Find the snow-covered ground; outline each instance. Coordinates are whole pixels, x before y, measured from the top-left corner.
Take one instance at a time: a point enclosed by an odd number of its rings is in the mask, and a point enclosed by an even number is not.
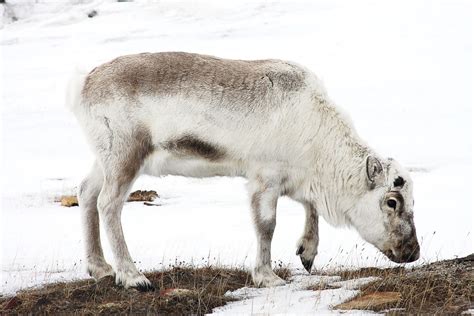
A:
[[[64,93],[67,79],[76,66],[89,68],[120,55],[148,51],[188,51],[239,59],[277,58],[293,60],[310,68],[323,79],[332,98],[351,115],[361,136],[382,154],[394,157],[413,170],[416,203],[415,220],[421,244],[421,258],[416,264],[473,253],[472,155],[472,6],[470,1],[348,1],[336,0],[314,1],[177,1],[168,0],[119,3],[110,1],[65,1],[22,5],[20,20],[0,28],[1,72],[0,94],[2,134],[1,293],[10,293],[20,288],[50,281],[86,277],[82,264],[82,239],[78,208],[63,208],[53,202],[55,197],[73,192],[92,164],[93,159],[76,121],[64,106]],[[234,178],[188,179],[180,177],[143,178],[135,184],[135,189],[154,189],[160,194],[159,207],[150,207],[137,203],[126,204],[123,214],[123,224],[130,251],[141,269],[160,269],[181,260],[198,264],[207,262],[238,266],[252,264],[255,250],[254,234],[249,213],[244,179]],[[315,269],[368,266],[394,266],[352,230],[331,228],[323,221],[320,225],[320,244]],[[273,259],[300,269],[299,259],[295,254],[296,242],[303,229],[303,208],[284,197],[278,204],[278,222],[273,243]],[[99,14],[89,19],[87,13],[95,9]],[[112,257],[108,245],[104,242],[106,257]],[[314,311],[330,304],[323,305],[313,304]]]

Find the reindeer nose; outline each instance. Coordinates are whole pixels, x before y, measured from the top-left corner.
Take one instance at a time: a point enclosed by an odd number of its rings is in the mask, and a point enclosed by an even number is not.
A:
[[[413,239],[406,243],[404,243],[402,251],[401,261],[406,263],[415,261],[419,258],[420,254],[420,248],[418,242],[416,238]]]
[[[419,250],[414,250],[405,254],[402,258],[402,262],[408,263],[411,262],[416,261],[419,257]]]

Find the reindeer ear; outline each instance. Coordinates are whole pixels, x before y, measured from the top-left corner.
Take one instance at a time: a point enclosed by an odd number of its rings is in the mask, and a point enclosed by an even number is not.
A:
[[[372,156],[368,156],[366,162],[366,169],[368,181],[370,182],[373,187],[375,186],[378,179],[379,179],[383,172],[383,167],[380,161],[376,158]]]

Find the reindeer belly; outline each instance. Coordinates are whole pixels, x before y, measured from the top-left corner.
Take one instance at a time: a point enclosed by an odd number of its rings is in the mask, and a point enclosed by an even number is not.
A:
[[[237,164],[226,160],[216,161],[209,160],[203,157],[195,156],[184,156],[165,149],[158,149],[146,159],[144,164],[143,173],[154,176],[175,175],[200,178],[218,176],[241,176],[244,174]]]

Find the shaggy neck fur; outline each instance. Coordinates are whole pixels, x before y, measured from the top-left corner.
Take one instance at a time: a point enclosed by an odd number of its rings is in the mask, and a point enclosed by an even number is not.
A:
[[[366,158],[374,153],[358,136],[349,119],[326,98],[316,97],[315,104],[318,110],[319,118],[318,132],[312,140],[312,148],[311,153],[314,176],[311,176],[306,185],[306,192],[307,198],[317,209],[319,214],[324,217],[326,221],[336,226],[347,225],[351,224],[347,214],[354,206],[354,202],[359,200],[362,195],[368,191],[368,186],[366,172]]]

